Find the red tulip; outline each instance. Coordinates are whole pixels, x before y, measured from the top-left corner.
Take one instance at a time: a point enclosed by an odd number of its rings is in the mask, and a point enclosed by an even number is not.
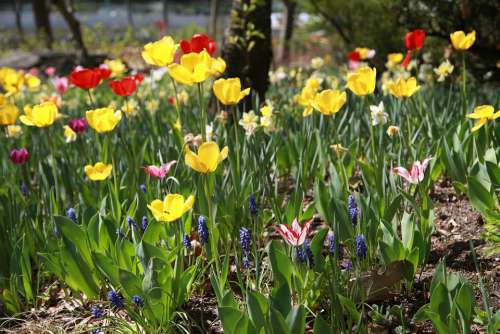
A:
[[[176,102],[176,98],[174,96],[170,96],[167,98],[167,102],[171,105],[174,105]]]
[[[402,63],[402,66],[405,67],[407,66],[411,58],[411,55],[412,51],[417,50],[422,48],[426,37],[426,32],[420,29],[416,29],[415,31],[409,32],[405,35],[405,40],[404,38],[405,46],[408,51]]]
[[[359,52],[355,51],[352,51],[348,53],[348,60],[353,61],[359,61],[361,60],[361,56],[360,56]]]
[[[99,69],[88,69],[84,68],[82,69],[76,69],[70,74],[69,81],[74,85],[82,89],[89,89],[94,88],[100,84],[102,78],[101,73]]]
[[[12,162],[19,165],[26,163],[29,158],[29,154],[27,149],[25,148],[21,148],[23,149],[14,149],[10,152],[9,157]]]
[[[287,224],[280,224],[277,228],[277,232],[292,246],[299,246],[303,244],[305,240],[309,233],[310,227],[312,223],[312,219],[306,222],[302,228],[296,219],[294,219],[291,226]]]
[[[106,80],[111,76],[112,72],[107,65],[103,64],[101,64],[98,69],[99,69],[101,76],[102,80]]]
[[[144,79],[145,78],[143,73],[139,72],[134,75],[135,82],[136,81],[138,83],[142,83],[142,82]]]
[[[78,134],[82,133],[86,130],[87,126],[87,123],[85,118],[81,118],[79,119],[73,119],[68,122],[68,126],[76,133]]]
[[[203,34],[195,34],[191,39],[191,41],[183,40],[180,41],[180,46],[184,54],[191,53],[191,52],[200,53],[205,49],[211,56],[215,53],[216,49],[216,42],[208,37],[207,35]]]
[[[135,91],[137,86],[136,85],[136,79],[133,77],[128,76],[120,80],[115,80],[110,82],[109,85],[115,94],[121,96],[128,96],[132,95]]]

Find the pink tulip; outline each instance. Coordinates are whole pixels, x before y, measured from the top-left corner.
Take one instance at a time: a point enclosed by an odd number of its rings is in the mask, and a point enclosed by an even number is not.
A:
[[[413,184],[417,184],[423,180],[425,171],[429,163],[433,158],[429,157],[420,162],[421,161],[415,161],[412,166],[410,171],[403,167],[396,167],[392,169],[392,172],[400,176],[410,183]]]
[[[178,161],[174,160],[167,163],[160,166],[160,167],[153,165],[143,167],[145,172],[149,175],[156,178],[162,179],[167,175],[171,168],[171,167]]]
[[[40,72],[38,68],[34,67],[29,69],[29,74],[36,76],[40,76],[39,75]]]
[[[291,227],[289,224],[281,224],[277,226],[277,231],[283,238],[288,243],[293,246],[299,246],[303,244],[305,240],[309,233],[310,227],[313,221],[312,219],[306,222],[302,228],[295,217]]]
[[[52,66],[45,68],[45,74],[50,77],[54,76],[56,72],[56,68]]]
[[[23,149],[14,149],[10,152],[9,157],[12,162],[19,165],[26,163],[29,158],[29,154],[27,149],[25,148],[21,148]]]
[[[53,83],[56,90],[58,94],[62,95],[68,90],[69,82],[67,77],[58,77],[54,79]]]
[[[85,118],[82,118],[78,119],[73,119],[68,122],[68,126],[76,133],[79,134],[84,133],[87,127],[87,122]]]

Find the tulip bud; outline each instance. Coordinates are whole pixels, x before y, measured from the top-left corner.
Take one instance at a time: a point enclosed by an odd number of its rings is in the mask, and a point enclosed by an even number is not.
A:
[[[11,151],[9,156],[11,161],[15,164],[21,165],[22,164],[26,163],[29,158],[29,154],[27,149],[25,148],[21,148],[23,149],[14,149]]]

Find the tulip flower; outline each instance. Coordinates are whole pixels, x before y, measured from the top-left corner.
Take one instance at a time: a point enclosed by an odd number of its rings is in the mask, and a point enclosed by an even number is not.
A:
[[[400,63],[403,59],[403,54],[401,53],[391,53],[387,55],[387,58],[386,67],[390,69]]]
[[[474,127],[472,128],[472,132],[474,132],[478,130],[487,123],[487,122],[492,121],[500,117],[500,111],[499,109],[496,113],[494,107],[490,105],[482,105],[477,107],[476,107],[473,112],[473,113],[467,115],[466,117],[477,120]]]
[[[453,46],[456,50],[462,51],[467,50],[474,44],[476,37],[476,33],[473,29],[473,31],[467,34],[464,33],[464,31],[457,31],[449,35]]]
[[[403,167],[396,167],[392,169],[392,172],[400,176],[410,183],[413,184],[417,184],[421,182],[424,178],[424,174],[430,161],[434,158],[428,157],[421,162],[416,160],[411,167],[410,171]]]
[[[53,84],[57,93],[60,95],[63,95],[68,89],[69,81],[67,77],[58,77],[53,80]]]
[[[9,138],[19,138],[22,133],[23,132],[21,126],[15,125],[8,125],[6,128],[6,136]]]
[[[292,246],[298,247],[302,245],[305,241],[309,233],[311,225],[313,221],[312,219],[305,223],[302,228],[299,223],[296,217],[291,226],[287,224],[279,224],[276,230],[282,236],[285,241]]]
[[[126,72],[127,68],[123,62],[119,59],[111,60],[108,59],[104,61],[104,63],[111,72],[111,77],[117,77],[121,75]]]
[[[191,41],[183,40],[180,41],[180,46],[184,54],[193,53],[199,53],[205,50],[212,56],[216,50],[216,42],[211,39],[205,34],[196,34],[192,36]]]
[[[24,78],[25,84],[27,88],[31,91],[37,91],[41,84],[41,80],[36,76],[31,74],[26,74]]]
[[[160,167],[153,165],[151,165],[144,167],[144,171],[149,175],[156,178],[163,179],[168,173],[173,165],[178,161],[174,160],[173,160],[169,162],[160,166]]]
[[[109,85],[115,94],[123,97],[127,97],[132,95],[135,91],[137,86],[136,83],[136,79],[133,77],[129,76],[119,80],[115,80],[110,82]]]
[[[361,56],[359,52],[357,51],[352,51],[348,53],[348,60],[351,61],[359,62],[361,60]]]
[[[86,165],[84,168],[85,173],[90,180],[95,181],[100,181],[104,180],[109,177],[112,171],[113,167],[112,165],[108,165],[101,162],[98,162],[94,165]]]
[[[70,75],[69,80],[71,84],[85,90],[91,89],[97,87],[103,78],[101,72],[98,68],[88,69],[85,68],[81,69],[75,69]]]
[[[87,127],[87,122],[85,118],[82,118],[78,119],[73,119],[68,122],[68,126],[76,133],[79,134],[84,133]]]
[[[196,171],[204,174],[214,172],[217,168],[220,162],[227,158],[228,152],[228,146],[224,147],[221,152],[216,142],[206,142],[201,145],[198,149],[198,153],[196,154],[192,152],[189,148],[186,149],[185,160],[186,164],[190,167]]]
[[[376,53],[375,50],[367,48],[355,48],[355,52],[359,54],[359,58],[362,60],[371,59],[375,56]]]
[[[393,137],[398,134],[400,130],[399,127],[391,125],[391,126],[388,127],[386,132],[388,136],[392,138]]]
[[[345,92],[337,90],[330,89],[326,89],[317,94],[316,95],[313,101],[313,107],[326,116],[330,116],[338,112],[346,102],[347,96]]]
[[[157,41],[149,43],[144,46],[144,51],[142,52],[142,56],[146,63],[160,67],[169,65],[173,62],[175,53],[179,45],[175,43],[172,37],[168,36],[164,36],[163,38]]]
[[[105,133],[113,130],[121,119],[122,115],[121,111],[114,111],[112,108],[106,107],[87,111],[86,114],[86,120],[90,127],[91,127],[99,133]]]
[[[299,94],[294,97],[298,104],[305,107],[303,113],[303,117],[306,117],[312,114],[313,110],[313,106],[312,105],[318,89],[320,85],[319,81],[315,78],[309,78],[307,81],[305,86]]]
[[[404,78],[399,78],[395,83],[391,81],[388,85],[388,88],[391,94],[399,98],[402,97],[410,97],[421,88],[417,85],[417,81],[415,77],[411,77],[407,80],[402,79]]]
[[[65,139],[66,143],[74,142],[76,140],[77,136],[76,132],[75,132],[68,126],[66,125],[63,127]]]
[[[364,96],[373,93],[375,89],[376,81],[376,68],[365,67],[357,68],[357,70],[348,74],[347,79],[347,85],[350,90],[355,94],[359,96]]]
[[[107,80],[112,74],[112,72],[106,64],[102,64],[96,69],[99,71],[102,80]]]
[[[27,162],[29,158],[29,153],[27,149],[25,148],[21,148],[23,149],[14,149],[10,152],[9,157],[11,161],[15,164],[19,165],[23,164]]]
[[[16,105],[5,102],[6,103],[0,104],[0,125],[11,125],[15,124],[16,121],[19,114],[19,111]]]
[[[233,105],[238,103],[246,96],[250,94],[250,88],[247,88],[241,91],[241,83],[239,78],[230,78],[228,79],[219,79],[214,82],[213,87],[213,91],[215,95],[222,104],[227,105]]]
[[[142,82],[144,79],[145,78],[143,73],[139,72],[137,73],[133,76],[137,84],[142,83]]]
[[[168,194],[163,201],[157,199],[150,203],[148,207],[157,221],[162,222],[171,222],[176,220],[182,217],[185,213],[191,209],[194,203],[194,196],[190,195],[186,200],[183,195],[177,194]]]
[[[44,72],[48,77],[50,77],[54,76],[56,72],[56,68],[51,66],[49,67],[47,67]]]
[[[426,33],[422,30],[420,29],[416,29],[415,31],[409,32],[405,35],[404,42],[406,47],[408,51],[403,61],[402,66],[405,67],[409,64],[411,57],[412,51],[418,50],[422,48],[426,37]]]
[[[52,102],[45,102],[41,104],[36,105],[32,108],[26,105],[24,109],[25,115],[20,115],[20,121],[24,124],[29,126],[44,127],[49,126],[53,124],[58,114],[58,110],[56,105]]]
[[[180,64],[175,63],[168,66],[168,73],[176,82],[187,85],[191,85],[203,82],[212,75],[217,75],[223,73],[225,70],[226,64],[222,58],[213,58],[204,50],[199,53],[191,53],[183,55],[180,60]]]

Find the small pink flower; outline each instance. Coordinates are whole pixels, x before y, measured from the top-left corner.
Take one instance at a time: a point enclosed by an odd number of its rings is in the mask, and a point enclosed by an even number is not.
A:
[[[149,175],[156,178],[162,179],[167,175],[171,168],[171,167],[178,161],[174,160],[167,163],[160,166],[160,167],[153,165],[151,165],[143,167],[145,172]]]
[[[309,233],[310,227],[313,221],[312,219],[306,222],[302,228],[295,217],[291,227],[289,224],[281,224],[277,226],[277,231],[290,245],[295,246],[299,246],[303,244],[305,240]]]
[[[427,167],[429,163],[433,158],[429,157],[420,162],[421,161],[415,161],[412,166],[410,171],[403,167],[396,167],[392,169],[392,172],[400,176],[410,183],[413,184],[417,184],[421,182],[424,178],[424,174]]]
[[[25,148],[21,148],[23,149],[14,149],[10,152],[9,157],[12,162],[19,165],[26,163],[29,158],[29,154],[27,149]]]
[[[84,133],[87,127],[87,122],[85,118],[82,118],[78,119],[73,119],[68,122],[68,126],[76,133],[79,134]]]
[[[53,82],[54,86],[58,94],[62,95],[68,90],[69,82],[67,77],[58,77],[53,80]]]
[[[348,63],[348,67],[350,70],[354,70],[358,68],[361,64],[360,61],[353,60],[349,60]]]
[[[29,69],[29,74],[36,76],[38,76],[40,72],[38,68],[34,67]]]
[[[50,77],[54,76],[56,72],[56,68],[52,66],[45,68],[45,74]]]

